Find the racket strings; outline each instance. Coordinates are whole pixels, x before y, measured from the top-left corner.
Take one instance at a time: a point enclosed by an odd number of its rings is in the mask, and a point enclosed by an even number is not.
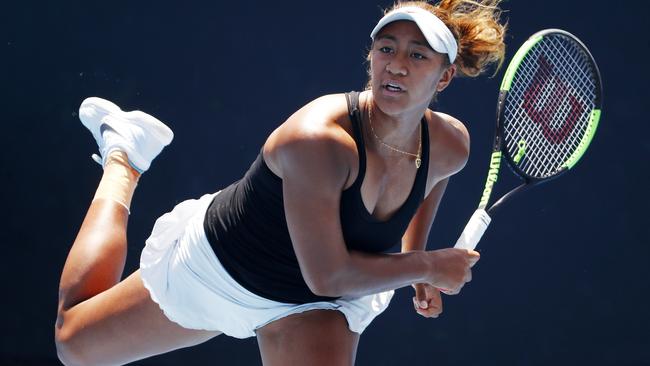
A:
[[[590,59],[580,47],[567,37],[559,35],[552,35],[539,42],[522,61],[514,78],[505,103],[503,124],[504,130],[504,141],[507,153],[512,157],[519,153],[523,142],[524,148],[523,157],[517,166],[528,175],[541,178],[556,174],[579,146],[587,130],[592,111],[595,106],[597,85],[594,68]]]
[[[553,81],[554,72],[560,73],[564,70],[553,70],[549,63],[564,65],[568,64],[567,60],[546,61],[549,56],[537,60],[544,61],[538,65],[528,64],[528,74],[537,78],[532,90],[538,93],[536,105],[528,106],[527,114],[535,113],[534,122],[544,125],[539,128],[524,130],[528,132],[534,132],[534,137],[529,133],[524,136],[525,141],[543,142],[539,146],[540,154],[533,154],[536,147],[533,145],[528,147],[528,160],[521,163],[528,165],[534,175],[544,176],[548,173],[552,173],[553,168],[564,162],[564,158],[575,146],[575,140],[579,138],[579,134],[566,134],[566,129],[574,127],[575,118],[569,120],[572,107],[562,98],[556,97],[566,95],[568,89],[564,83],[546,82],[549,80]],[[561,55],[568,54],[566,48],[559,50],[556,44],[551,44],[551,52]],[[557,162],[548,162],[543,161],[555,156],[560,158]],[[560,149],[559,154],[553,149],[554,145]],[[555,111],[555,118],[551,116],[549,111]],[[550,172],[544,172],[544,168],[551,168]],[[533,71],[531,66],[537,66],[537,70]],[[524,99],[532,97],[524,95]],[[541,112],[537,109],[541,104]],[[569,140],[561,144],[562,140]],[[526,92],[531,92],[529,87]],[[560,93],[555,96],[554,92]],[[539,88],[543,90],[534,90]]]
[[[568,64],[567,60],[551,61],[547,62],[548,56],[543,58],[536,58],[540,61],[538,65],[531,64],[527,65],[530,70],[532,66],[537,66],[536,71],[528,70],[528,74],[538,79],[532,88],[525,89],[529,95],[531,91],[538,94],[536,97],[537,101],[536,105],[528,106],[526,114],[533,114],[533,122],[543,125],[539,128],[525,131],[535,134],[531,137],[529,133],[524,136],[525,142],[541,141],[540,148],[540,154],[533,154],[535,147],[528,143],[527,160],[521,163],[530,165],[536,175],[544,175],[543,168],[544,159],[548,159],[548,156],[562,156],[568,154],[575,146],[575,140],[579,139],[579,134],[566,134],[567,129],[573,127],[571,124],[575,123],[575,119],[570,119],[568,127],[566,121],[570,118],[569,114],[571,110],[569,105],[564,98],[558,98],[557,95],[565,96],[567,87],[564,83],[545,82],[553,79],[555,72],[560,73],[564,70],[553,70],[549,63],[564,65]],[[566,49],[558,49],[558,44],[549,44],[553,46],[550,51],[560,55],[569,54]],[[564,154],[554,154],[553,144],[558,146]],[[549,111],[555,111],[556,118],[551,118]],[[563,163],[565,159],[560,159],[555,165]],[[567,140],[564,144],[558,144],[563,140]],[[524,98],[532,98],[524,94]],[[555,96],[553,92],[560,92]],[[558,121],[563,122],[558,126]],[[568,128],[562,129],[563,126]]]

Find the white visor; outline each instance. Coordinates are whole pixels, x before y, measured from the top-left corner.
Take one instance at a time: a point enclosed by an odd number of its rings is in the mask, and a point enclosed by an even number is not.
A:
[[[415,22],[431,47],[437,52],[447,54],[452,65],[457,55],[457,43],[452,33],[446,25],[436,16],[430,12],[421,8],[420,7],[406,7],[398,8],[386,14],[378,23],[372,31],[370,36],[374,40],[376,35],[383,27],[392,22],[400,20],[407,20]]]

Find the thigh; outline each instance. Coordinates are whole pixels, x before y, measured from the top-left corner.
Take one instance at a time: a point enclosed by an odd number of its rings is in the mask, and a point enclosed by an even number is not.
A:
[[[257,337],[264,366],[289,365],[310,365],[314,366],[325,365],[353,365],[360,335],[349,330],[346,318],[341,312],[334,310],[313,310],[291,315],[268,324],[257,331]]]
[[[56,336],[60,354],[75,361],[82,361],[86,364],[121,364],[204,342],[221,332],[186,329],[169,320],[150,296],[142,281],[138,270],[126,279],[109,289],[65,311],[60,311],[56,326]]]

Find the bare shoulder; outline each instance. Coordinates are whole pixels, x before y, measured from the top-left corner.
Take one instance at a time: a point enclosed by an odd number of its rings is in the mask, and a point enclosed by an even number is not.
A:
[[[270,135],[265,143],[263,151],[265,160],[270,169],[282,179],[289,169],[303,164],[289,164],[288,162],[296,163],[296,159],[307,160],[305,165],[319,166],[323,168],[330,167],[336,167],[349,173],[351,163],[355,161],[356,147],[349,123],[346,100],[344,94],[333,94],[320,97],[311,101],[295,112]]]
[[[427,118],[430,128],[430,154],[432,162],[436,163],[441,175],[450,176],[461,170],[465,165],[469,156],[470,146],[470,139],[468,130],[462,122],[454,117],[444,113],[428,110],[427,114]]]

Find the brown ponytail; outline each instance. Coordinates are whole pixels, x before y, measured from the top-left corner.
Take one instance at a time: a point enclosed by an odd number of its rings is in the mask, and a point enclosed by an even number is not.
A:
[[[492,64],[497,63],[495,74],[504,62],[505,49],[504,38],[506,25],[500,23],[501,10],[498,6],[501,0],[442,0],[434,6],[426,1],[419,1],[397,2],[388,12],[394,9],[407,6],[416,6],[431,12],[443,21],[452,32],[458,43],[458,52],[455,63],[461,74],[472,77],[480,75]]]

